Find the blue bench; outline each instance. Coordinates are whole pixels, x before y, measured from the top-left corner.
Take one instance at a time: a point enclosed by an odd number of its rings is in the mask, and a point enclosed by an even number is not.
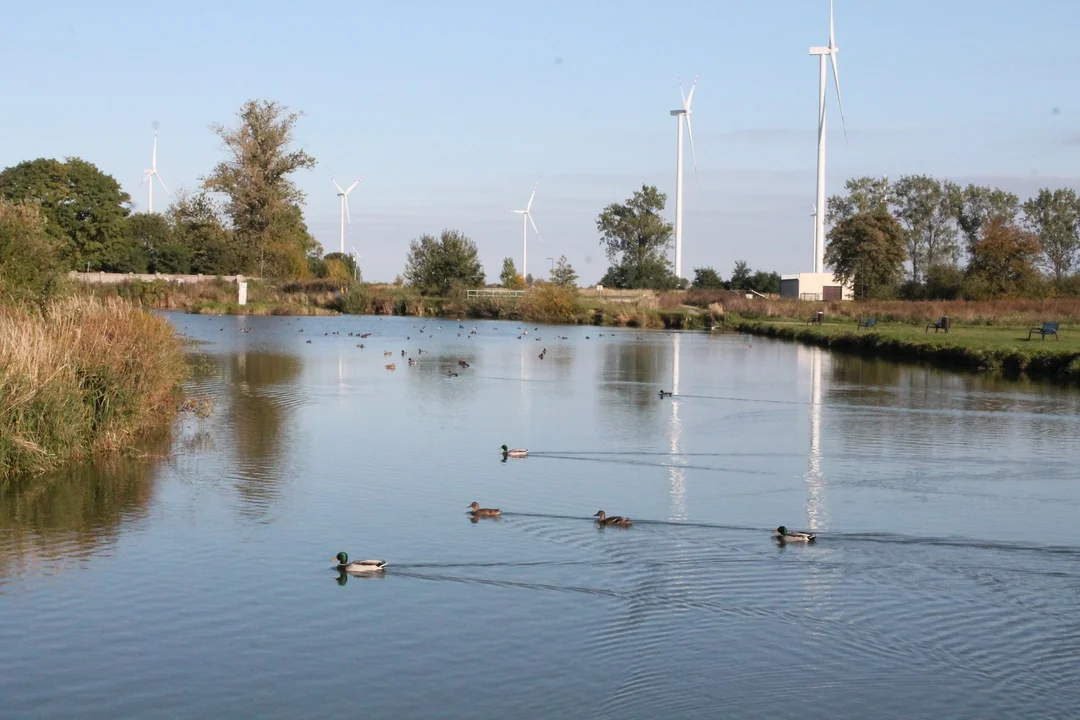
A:
[[[857,327],[857,331],[863,328],[870,330],[874,329],[876,326],[876,317],[871,317],[864,320],[860,320]]]
[[[939,321],[927,325],[924,332],[927,332],[931,328],[935,329],[935,334],[940,330],[944,330],[947,334],[951,327],[951,318],[947,316],[942,316]]]
[[[1043,341],[1048,334],[1054,336],[1056,341],[1059,340],[1058,332],[1059,324],[1058,322],[1047,322],[1043,324],[1041,328],[1033,328],[1029,330],[1028,340],[1030,341],[1032,334],[1037,333],[1041,334]]]

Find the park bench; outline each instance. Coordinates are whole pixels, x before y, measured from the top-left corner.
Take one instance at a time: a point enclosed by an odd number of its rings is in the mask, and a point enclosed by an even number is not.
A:
[[[1048,334],[1054,336],[1056,341],[1059,340],[1058,334],[1059,322],[1046,322],[1039,328],[1033,328],[1029,330],[1028,340],[1030,341],[1032,334],[1037,333],[1041,334],[1043,341]]]
[[[871,317],[866,319],[860,320],[857,327],[857,331],[863,328],[870,330],[874,329],[876,326],[876,317]]]
[[[823,322],[824,312],[820,311],[808,319],[806,325],[817,324],[821,326]]]
[[[928,324],[924,332],[927,332],[931,328],[935,329],[935,334],[940,330],[944,330],[947,334],[951,327],[951,318],[947,316],[942,316],[937,322]]]

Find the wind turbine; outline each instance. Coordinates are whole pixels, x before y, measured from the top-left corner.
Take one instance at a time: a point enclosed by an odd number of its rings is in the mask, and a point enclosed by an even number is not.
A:
[[[148,188],[148,212],[153,213],[153,182],[155,177],[167,194],[170,194],[168,189],[158,173],[156,167],[157,132],[159,124],[156,120],[153,124],[154,132],[152,157],[151,168],[144,170],[146,174],[141,183],[147,184]]]
[[[351,248],[351,253],[354,258],[354,280],[358,279],[359,266],[359,262],[362,256],[358,254],[358,253],[354,245]]]
[[[829,45],[825,47],[810,47],[809,54],[819,56],[819,101],[818,124],[817,185],[817,197],[816,208],[826,208],[826,113],[827,57],[831,62],[835,86],[845,140],[847,142],[846,128],[840,91],[837,63],[837,52],[834,23],[833,0],[830,0],[830,14]],[[824,255],[825,235],[824,228],[825,212],[819,212],[815,218],[814,251],[814,273],[824,272]]]
[[[340,204],[341,208],[340,213],[340,253],[344,255],[344,242],[346,217],[351,227],[351,217],[348,206],[347,196],[363,178],[363,175],[345,190],[335,181],[331,174],[330,178],[335,187],[338,191],[337,195],[341,199]]]
[[[682,98],[682,108],[670,111],[670,115],[677,117],[677,163],[675,225],[675,275],[681,279],[682,249],[682,207],[683,163],[683,131],[684,119],[688,131],[696,176],[697,171],[696,158],[692,134],[692,126],[690,120],[692,100],[696,86],[696,77],[688,95],[684,94],[680,80],[680,94]]]
[[[815,255],[814,256],[814,261],[816,264],[817,256],[817,240],[818,236],[817,231],[817,212],[816,205],[812,205],[811,209],[812,211],[810,215],[813,224],[814,246]]]
[[[532,218],[531,211],[531,206],[538,187],[538,182],[533,190],[525,209],[521,210],[510,210],[509,212],[522,215],[523,221],[523,257],[522,276],[527,278],[527,229],[529,224],[531,224],[538,238],[542,241],[540,234]]]

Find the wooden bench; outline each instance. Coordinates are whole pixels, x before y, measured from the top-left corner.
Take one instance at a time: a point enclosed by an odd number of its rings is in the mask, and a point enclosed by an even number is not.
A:
[[[1054,336],[1056,341],[1059,340],[1058,332],[1059,324],[1058,322],[1046,322],[1039,328],[1033,328],[1029,330],[1028,340],[1030,341],[1032,334],[1037,333],[1041,334],[1043,341],[1048,334]]]
[[[871,317],[864,320],[860,320],[857,327],[857,331],[863,328],[870,330],[874,329],[876,326],[876,317]]]
[[[936,333],[940,330],[944,330],[947,334],[951,327],[951,319],[947,316],[942,316],[937,322],[928,324],[924,332],[928,332],[929,328],[934,328]]]
[[[817,324],[822,326],[824,314],[821,310],[807,320],[806,325]]]

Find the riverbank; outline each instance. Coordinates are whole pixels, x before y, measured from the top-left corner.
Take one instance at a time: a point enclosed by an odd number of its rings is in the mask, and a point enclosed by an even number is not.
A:
[[[180,397],[180,385],[188,371],[183,345],[169,322],[119,300],[68,297],[51,301],[42,312],[0,306],[0,481],[19,475],[44,473],[95,453],[130,447],[137,436],[168,424],[175,417]]]
[[[1001,373],[1007,376],[1026,375],[1030,377],[1075,383],[1080,382],[1080,334],[1063,327],[1059,340],[1026,339],[1029,326],[954,326],[949,333],[926,331],[924,325],[878,322],[873,330],[858,330],[854,322],[832,323],[807,326],[804,321],[786,320],[771,321],[732,319],[727,326],[745,333],[813,345],[837,351],[908,362],[927,362],[942,368]]]

